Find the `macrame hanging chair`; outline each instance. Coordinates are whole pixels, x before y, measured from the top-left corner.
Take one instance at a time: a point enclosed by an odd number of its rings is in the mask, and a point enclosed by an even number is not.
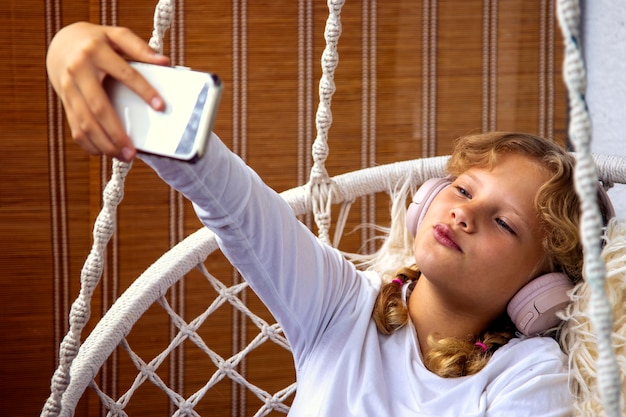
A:
[[[174,406],[174,416],[199,416],[194,407],[213,386],[224,378],[229,378],[252,392],[264,403],[255,415],[263,417],[274,410],[285,413],[290,409],[285,402],[296,390],[295,382],[274,393],[270,393],[246,380],[236,369],[247,353],[269,340],[289,350],[288,344],[277,324],[270,324],[252,313],[237,296],[248,286],[245,282],[228,287],[208,272],[203,261],[218,248],[214,233],[202,227],[167,252],[134,281],[112,306],[81,344],[81,333],[89,318],[91,297],[102,273],[105,246],[113,234],[116,209],[122,198],[124,180],[130,168],[129,164],[114,160],[111,179],[103,191],[103,206],[93,228],[94,244],[81,273],[81,290],[70,311],[70,329],[60,345],[59,365],[52,378],[50,395],[41,412],[42,417],[71,416],[86,388],[92,386],[110,416],[126,416],[124,409],[133,395],[144,382],[149,381],[165,392]],[[624,363],[618,364],[614,344],[625,350],[626,326],[620,316],[614,326],[612,308],[625,301],[618,297],[607,297],[605,282],[607,275],[603,255],[609,267],[607,285],[625,285],[626,273],[623,267],[626,250],[623,243],[626,227],[622,222],[615,221],[609,226],[608,243],[600,254],[603,222],[594,196],[598,178],[607,186],[626,182],[626,158],[590,153],[591,126],[585,102],[585,72],[579,40],[580,10],[576,0],[559,0],[557,10],[566,45],[564,74],[569,94],[571,114],[569,133],[577,150],[576,187],[582,202],[581,233],[585,252],[584,283],[575,289],[572,306],[564,317],[575,324],[566,328],[563,339],[567,345],[577,398],[576,411],[582,415],[602,415],[616,417],[624,414]],[[329,177],[324,165],[328,153],[327,140],[331,121],[330,104],[335,88],[333,79],[337,61],[337,43],[341,30],[340,15],[344,0],[328,0],[329,15],[325,31],[326,46],[322,56],[322,76],[320,82],[320,100],[316,116],[318,133],[313,146],[314,163],[308,183],[281,193],[297,216],[313,212],[320,240],[337,246],[351,202],[360,197],[380,192],[391,193],[393,184],[409,183],[411,192],[429,178],[444,176],[446,156],[411,160],[369,168]],[[205,343],[196,331],[213,311],[228,302],[251,319],[259,329],[258,336],[243,350],[228,358],[221,357]],[[186,398],[161,380],[155,370],[188,338],[211,358],[217,370],[201,388]],[[153,303],[160,303],[169,314],[178,331],[164,351],[147,364],[131,350],[125,338],[135,324]],[[169,305],[164,296],[166,291],[193,269],[199,269],[219,294],[202,314],[190,322],[183,320]],[[94,379],[109,356],[120,346],[129,353],[139,373],[127,391],[115,400],[100,389]],[[174,8],[173,0],[160,0],[156,6],[153,31],[150,46],[161,52],[165,30],[169,27]],[[332,243],[329,235],[332,203],[341,206]]]

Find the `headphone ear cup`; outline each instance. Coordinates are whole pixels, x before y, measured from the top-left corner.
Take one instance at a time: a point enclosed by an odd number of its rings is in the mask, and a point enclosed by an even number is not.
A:
[[[409,232],[415,237],[417,230],[423,219],[430,205],[439,192],[452,183],[449,178],[431,178],[423,183],[414,196],[408,208],[406,216],[406,225]]]
[[[570,297],[566,293],[574,287],[568,276],[563,273],[557,272],[540,276],[531,281],[519,290],[509,303],[507,309],[509,316],[520,332],[528,336],[532,336],[556,326],[560,321],[556,314],[559,311],[564,309],[570,302]]]

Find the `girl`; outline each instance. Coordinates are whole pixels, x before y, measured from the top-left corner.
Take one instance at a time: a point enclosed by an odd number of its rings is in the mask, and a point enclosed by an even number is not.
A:
[[[217,234],[222,251],[247,280],[280,323],[292,347],[299,389],[289,414],[297,416],[570,416],[573,400],[568,389],[567,361],[554,338],[520,336],[507,314],[507,306],[520,289],[538,277],[554,272],[565,273],[573,283],[580,279],[582,258],[578,232],[578,204],[572,183],[572,158],[557,145],[531,135],[510,133],[489,133],[459,139],[449,164],[450,177],[435,195],[414,230],[413,254],[415,266],[402,269],[393,281],[381,285],[381,276],[371,271],[361,272],[338,251],[323,244],[295,218],[289,206],[213,134],[205,156],[193,165],[148,155],[140,156],[169,184],[190,199],[201,222]],[[156,109],[164,108],[157,92],[126,64],[119,52],[134,60],[167,65],[167,59],[154,54],[143,41],[126,29],[95,26],[83,23],[72,25],[59,32],[51,44],[47,58],[50,80],[63,102],[74,139],[88,152],[131,160],[136,154],[100,85],[106,74],[121,79]]]

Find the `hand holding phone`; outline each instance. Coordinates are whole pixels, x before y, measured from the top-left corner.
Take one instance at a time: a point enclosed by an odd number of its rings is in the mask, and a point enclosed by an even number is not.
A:
[[[161,112],[154,110],[137,95],[122,83],[110,77],[105,79],[104,85],[111,102],[134,145],[138,151],[164,156],[187,161],[192,161],[203,156],[212,129],[221,95],[222,85],[220,78],[214,74],[195,71],[182,67],[170,67],[134,62],[129,64],[140,72],[149,83],[153,85],[166,102],[165,110]]]

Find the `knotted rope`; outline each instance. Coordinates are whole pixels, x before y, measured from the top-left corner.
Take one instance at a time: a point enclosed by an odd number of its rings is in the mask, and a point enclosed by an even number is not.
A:
[[[51,387],[51,394],[43,408],[41,415],[46,417],[57,416],[62,412],[61,405],[61,399],[69,383],[70,373],[70,367],[78,352],[80,346],[81,334],[90,317],[91,310],[90,306],[93,293],[101,277],[104,267],[104,254],[106,247],[116,228],[116,216],[117,208],[123,197],[123,188],[124,180],[132,164],[120,162],[116,160],[113,165],[112,177],[103,191],[103,206],[96,220],[93,232],[93,245],[81,272],[81,286],[79,294],[71,307],[69,317],[69,331],[61,342],[59,354],[59,364],[52,378]]]
[[[149,46],[158,53],[163,53],[163,41],[165,33],[170,26],[173,18],[175,5],[175,0],[159,0],[155,9],[153,24],[153,30],[151,38],[149,41]]]
[[[331,208],[334,185],[328,174],[325,165],[329,150],[328,145],[328,132],[332,123],[331,100],[335,90],[334,75],[339,59],[337,49],[338,40],[342,29],[340,15],[345,0],[328,0],[329,17],[326,22],[324,37],[327,42],[321,58],[322,74],[319,85],[319,92],[320,100],[316,114],[316,121],[317,135],[312,147],[313,164],[311,169],[309,185],[309,191],[314,219],[318,228],[318,237],[324,242],[330,244],[330,238],[329,231],[331,219]]]
[[[92,248],[81,271],[81,288],[78,296],[71,306],[69,317],[69,330],[60,345],[59,356],[59,364],[51,380],[51,393],[42,410],[41,417],[55,417],[68,412],[63,413],[61,401],[69,383],[71,365],[77,355],[81,341],[81,334],[90,317],[91,311],[91,301],[93,293],[99,282],[104,268],[105,253],[106,247],[116,229],[116,222],[117,208],[123,197],[125,177],[133,164],[113,159],[111,178],[103,190],[103,206],[95,221]],[[154,29],[149,45],[156,51],[162,54],[163,42],[163,35],[171,23],[174,7],[174,0],[160,0],[157,5],[154,18]]]
[[[570,115],[569,135],[578,153],[575,171],[575,186],[581,202],[582,217],[580,226],[584,257],[584,275],[592,290],[590,302],[591,321],[596,333],[598,346],[597,372],[599,376],[598,384],[607,416],[619,417],[620,413],[620,381],[618,364],[611,338],[613,327],[613,314],[605,289],[606,268],[601,257],[601,242],[603,225],[602,218],[597,202],[598,178],[591,152],[591,123],[585,98],[586,86],[586,74],[579,36],[580,20],[580,8],[578,0],[559,0],[557,6],[558,19],[563,33],[565,43],[564,76],[569,95]]]

